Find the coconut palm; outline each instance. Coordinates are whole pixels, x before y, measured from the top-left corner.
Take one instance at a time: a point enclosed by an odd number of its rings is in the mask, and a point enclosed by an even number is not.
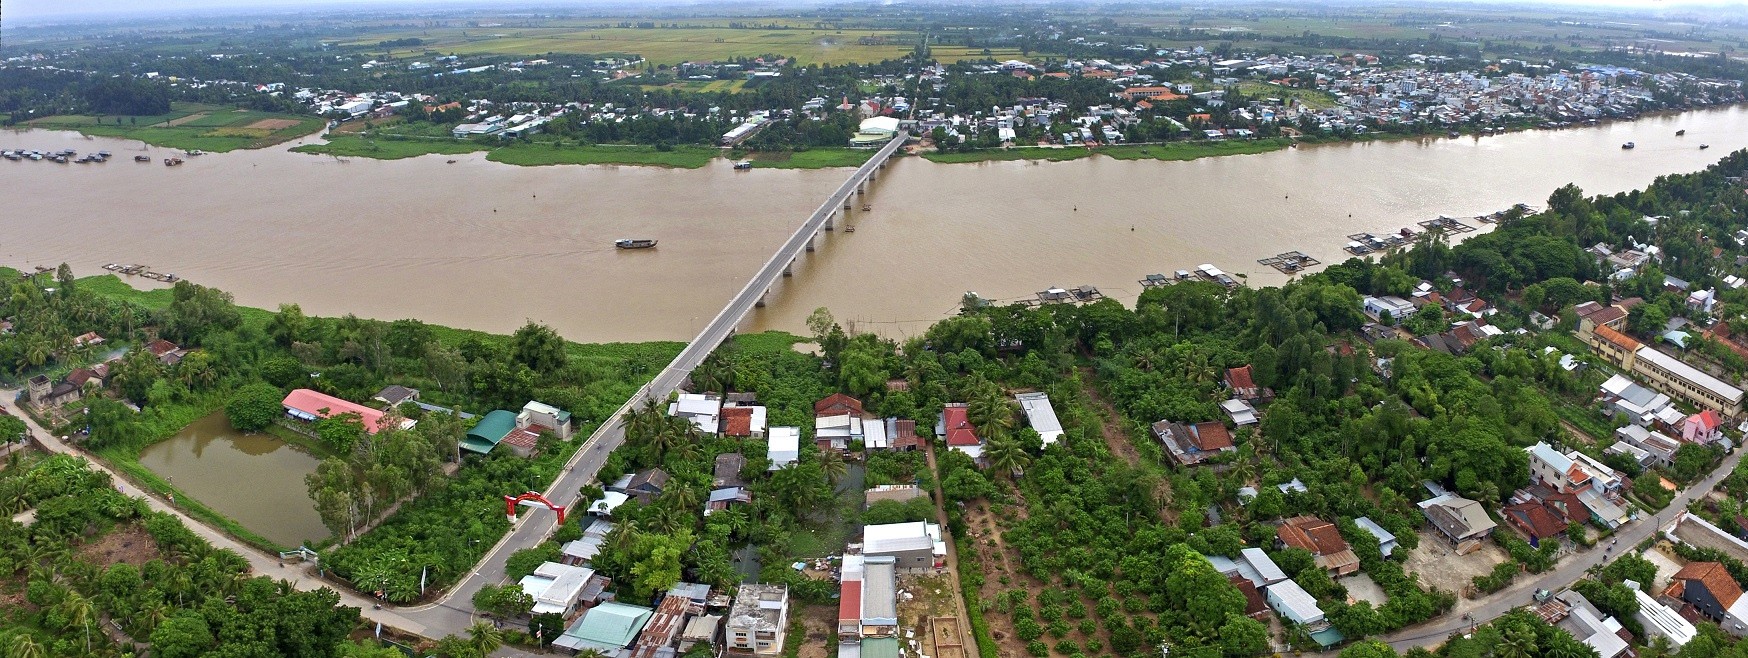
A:
[[[43,646],[29,633],[20,631],[11,636],[6,643],[9,658],[44,658],[47,654]]]
[[[821,467],[828,481],[834,486],[847,474],[847,465],[843,456],[835,450],[829,450],[821,453]]]
[[[481,621],[475,623],[468,628],[468,645],[480,656],[488,656],[494,651],[503,646],[504,642],[504,633],[492,624]]]
[[[154,630],[171,615],[174,609],[161,599],[155,598],[140,608],[134,619],[144,626],[145,634],[149,635]]]
[[[81,595],[76,591],[70,591],[60,605],[60,611],[66,618],[69,624],[83,627],[85,636],[85,653],[90,654],[90,622],[94,612],[94,607],[89,599]]]
[[[1514,629],[1504,634],[1495,651],[1498,658],[1530,658],[1537,655],[1536,637],[1533,631],[1526,629]]]
[[[18,514],[27,508],[29,503],[28,483],[24,477],[14,477],[0,480],[0,514],[8,516]]]
[[[972,397],[967,406],[967,417],[984,437],[989,438],[1004,436],[1014,427],[1013,407],[1009,400],[998,388],[990,387]]]
[[[998,440],[993,439],[988,442],[984,453],[990,464],[1001,472],[1010,474],[1017,470],[1022,469],[1029,463],[1030,457],[1014,438],[1003,438]]]

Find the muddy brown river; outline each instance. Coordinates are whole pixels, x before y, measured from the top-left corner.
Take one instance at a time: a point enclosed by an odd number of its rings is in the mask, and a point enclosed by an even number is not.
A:
[[[735,171],[723,160],[699,170],[606,166],[519,167],[488,162],[482,154],[386,161],[306,155],[275,149],[203,155],[173,169],[158,163],[170,150],[61,132],[0,132],[0,148],[111,150],[112,162],[86,165],[1,161],[0,262],[19,267],[67,262],[86,275],[111,262],[138,263],[233,292],[241,304],[265,307],[295,301],[310,313],[424,321],[506,333],[530,319],[550,324],[570,339],[585,342],[690,339],[849,171]],[[1293,249],[1335,263],[1350,232],[1389,232],[1441,215],[1469,217],[1523,202],[1541,205],[1552,190],[1570,181],[1595,194],[1642,187],[1661,174],[1695,171],[1748,143],[1748,109],[1735,107],[1572,129],[1491,136],[1312,146],[1270,153],[1179,162],[1121,161],[1097,157],[1062,163],[1016,162],[939,165],[912,156],[892,163],[849,220],[856,231],[827,234],[744,327],[805,332],[804,318],[821,305],[858,329],[902,337],[950,314],[966,290],[1003,301],[1050,287],[1089,284],[1122,301],[1133,301],[1141,277],[1211,263],[1261,286],[1286,280],[1256,260]],[[620,237],[659,239],[656,249],[621,252],[610,243]]]

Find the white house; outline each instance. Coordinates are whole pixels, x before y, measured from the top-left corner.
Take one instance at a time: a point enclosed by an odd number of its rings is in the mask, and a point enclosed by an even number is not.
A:
[[[702,432],[715,435],[718,431],[722,402],[713,394],[701,394],[681,393],[668,407],[668,415],[685,418]]]
[[[523,577],[518,584],[535,602],[531,612],[536,615],[550,613],[568,616],[575,609],[586,586],[595,573],[593,569],[587,567],[566,565],[555,562],[545,562],[530,575]]]
[[[1295,582],[1290,579],[1268,586],[1266,590],[1266,598],[1269,605],[1286,621],[1301,625],[1315,624],[1324,621],[1324,614],[1313,597]]]
[[[1415,308],[1412,303],[1399,297],[1391,296],[1376,297],[1368,296],[1363,299],[1363,309],[1366,314],[1380,320],[1384,312],[1389,312],[1393,319],[1400,321],[1415,312]]]
[[[797,461],[799,455],[800,429],[796,427],[771,427],[768,436],[768,456],[771,462],[769,470],[778,470]]]
[[[1220,402],[1221,409],[1228,414],[1236,426],[1241,427],[1254,424],[1259,422],[1257,411],[1248,401],[1234,398]]]
[[[1019,402],[1027,417],[1029,426],[1039,433],[1045,446],[1051,445],[1060,439],[1064,434],[1062,426],[1053,409],[1047,395],[1041,392],[1015,394],[1015,399]]]

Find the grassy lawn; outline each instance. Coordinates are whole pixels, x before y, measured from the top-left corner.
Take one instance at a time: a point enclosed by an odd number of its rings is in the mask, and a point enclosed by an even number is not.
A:
[[[1297,99],[1306,107],[1317,110],[1335,107],[1335,99],[1328,93],[1316,90],[1292,88],[1261,81],[1248,80],[1239,83],[1238,90],[1247,95],[1271,98],[1288,99]]]
[[[488,156],[490,160],[507,164],[530,166],[565,164],[590,164],[643,165],[694,169],[703,167],[721,154],[716,148],[696,146],[678,146],[664,152],[649,146],[596,145],[592,146],[558,146],[552,143],[537,142],[526,144],[514,144],[493,150]]]
[[[638,86],[644,91],[671,90],[698,93],[719,92],[738,93],[746,87],[748,80],[742,79],[734,80],[695,80],[677,81],[658,85],[644,84]]]
[[[1283,138],[1213,142],[1187,142],[1157,145],[1123,145],[1099,148],[1098,152],[1109,157],[1125,160],[1150,159],[1168,161],[1192,160],[1207,157],[1263,153],[1287,148],[1291,141]]]
[[[874,151],[862,149],[836,148],[817,148],[804,151],[757,152],[749,154],[747,159],[751,161],[754,168],[791,169],[814,169],[832,167],[859,167],[873,155]]]
[[[242,110],[221,106],[177,102],[169,114],[131,117],[112,116],[58,115],[32,120],[27,125],[37,128],[76,131],[89,135],[125,138],[165,147],[216,152],[267,147],[316,132],[325,124],[319,117]]]
[[[306,144],[290,149],[295,152],[351,157],[362,157],[386,160],[393,160],[432,154],[460,154],[489,149],[487,145],[466,141],[450,139],[412,139],[374,138],[352,135],[330,135],[327,142],[322,144]]]
[[[1048,147],[1017,147],[1008,149],[971,151],[967,152],[934,152],[922,154],[925,159],[938,163],[964,163],[994,161],[1033,160],[1064,161],[1079,159],[1092,155],[1094,151],[1079,147],[1052,148]]]
[[[1075,147],[1054,148],[1044,147],[1020,147],[998,150],[989,150],[953,153],[926,153],[923,157],[936,163],[962,163],[992,161],[1031,160],[1066,161],[1097,155],[1102,155],[1121,160],[1134,160],[1149,159],[1167,161],[1191,160],[1208,157],[1262,153],[1287,148],[1290,142],[1283,138],[1239,141],[1215,142],[1186,142],[1166,144],[1105,146],[1094,149]]]

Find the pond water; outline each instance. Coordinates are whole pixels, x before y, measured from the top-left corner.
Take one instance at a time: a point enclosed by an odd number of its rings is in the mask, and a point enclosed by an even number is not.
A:
[[[172,438],[147,447],[138,459],[146,468],[167,479],[181,491],[269,540],[290,546],[315,541],[329,536],[307,493],[304,477],[316,470],[319,459],[269,434],[243,434],[233,429],[222,412],[216,412],[193,423]]]

